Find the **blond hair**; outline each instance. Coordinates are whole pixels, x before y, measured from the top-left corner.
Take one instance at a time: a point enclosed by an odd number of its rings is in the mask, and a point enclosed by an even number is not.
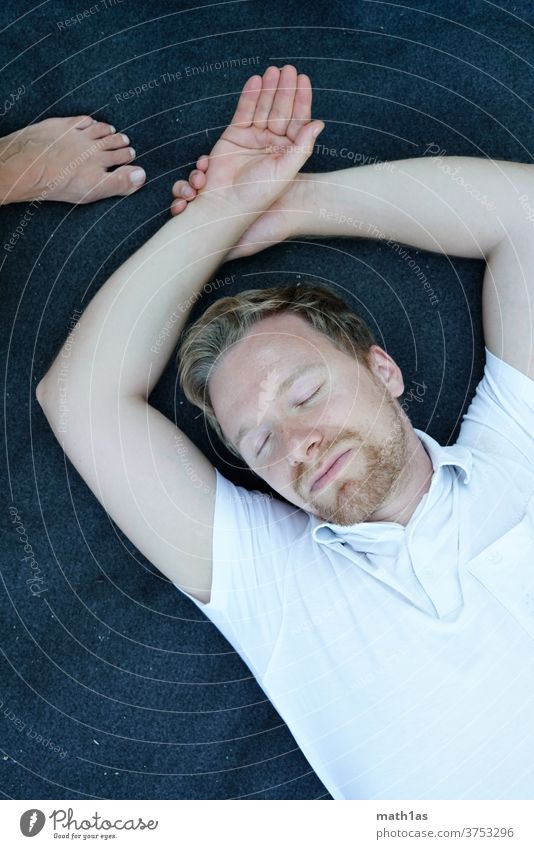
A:
[[[232,442],[225,437],[214,412],[209,393],[209,380],[218,361],[229,348],[244,337],[255,323],[266,317],[280,313],[290,313],[300,315],[314,328],[325,336],[341,351],[359,360],[368,368],[368,351],[375,342],[373,335],[366,323],[336,294],[322,285],[297,283],[290,285],[248,290],[233,296],[222,297],[214,303],[183,333],[176,359],[179,382],[187,399],[202,410],[205,418],[215,431],[225,446],[237,457],[242,457]]]

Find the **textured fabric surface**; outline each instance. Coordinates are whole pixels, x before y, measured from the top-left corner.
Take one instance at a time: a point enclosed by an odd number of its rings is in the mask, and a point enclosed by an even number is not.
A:
[[[1,209],[1,243],[4,446],[3,481],[0,736],[1,793],[14,798],[330,798],[280,718],[231,646],[190,600],[180,595],[116,528],[62,452],[35,399],[35,389],[77,317],[113,270],[167,220],[171,182],[187,175],[198,155],[209,150],[233,112],[237,94],[250,73],[290,61],[312,77],[315,112],[327,125],[305,170],[325,171],[368,162],[437,153],[531,161],[532,113],[530,109],[533,13],[531,4],[416,0],[408,4],[354,0],[196,3],[100,1],[91,5],[7,0],[0,11],[3,66],[1,134],[46,117],[90,113],[128,133],[148,176],[146,187],[132,197],[111,199],[76,209],[61,203],[44,203],[32,214],[12,252],[3,247],[28,211],[24,203]],[[230,285],[217,286],[194,306],[193,319],[221,294],[307,278],[332,284],[370,321],[379,342],[401,365],[407,390],[405,407],[415,425],[443,444],[455,443],[459,422],[483,373],[480,295],[484,263],[348,239],[289,242],[221,269],[217,277],[233,275]],[[150,401],[185,431],[230,480],[262,489],[261,482],[237,467],[183,398],[171,363]],[[23,545],[30,545],[42,582],[36,595],[25,582],[35,574]]]

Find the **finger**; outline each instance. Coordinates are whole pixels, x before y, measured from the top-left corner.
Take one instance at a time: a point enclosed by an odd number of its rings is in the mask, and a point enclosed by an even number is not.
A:
[[[207,155],[203,155],[197,160],[196,165],[197,169],[198,169],[204,172],[208,170],[209,164],[209,156]]]
[[[282,68],[278,86],[268,118],[267,125],[269,130],[274,133],[284,136],[293,112],[293,104],[295,96],[297,84],[297,72],[295,67],[291,65],[287,65]]]
[[[180,190],[181,184],[185,181],[181,180],[178,180],[173,184],[172,189],[172,193],[174,197],[179,197],[180,195]]]
[[[193,170],[189,176],[189,184],[198,190],[204,187],[206,183],[206,174],[199,170]]]
[[[187,180],[179,180],[174,183],[172,189],[172,193],[175,198],[185,198],[189,200],[196,196],[196,190],[191,186]]]
[[[187,202],[183,199],[175,199],[172,203],[170,209],[171,215],[177,215],[181,213],[187,206]]]
[[[286,152],[279,161],[279,168],[281,179],[293,179],[294,177],[303,166],[313,151],[315,140],[319,134],[324,128],[324,123],[318,119],[307,123],[301,129],[297,135],[293,144],[288,147]]]
[[[304,74],[299,74],[297,82],[297,88],[293,105],[293,110],[292,117],[286,130],[286,134],[293,142],[302,127],[311,117],[312,95],[312,89],[310,80],[308,76]]]
[[[267,122],[276,92],[280,75],[280,70],[275,66],[270,66],[265,72],[262,79],[262,88],[257,103],[254,115],[253,122],[254,126],[261,130],[267,128]]]
[[[238,103],[237,107],[231,122],[245,128],[250,126],[253,119],[262,86],[262,78],[258,75],[254,75],[248,79],[243,88]]]

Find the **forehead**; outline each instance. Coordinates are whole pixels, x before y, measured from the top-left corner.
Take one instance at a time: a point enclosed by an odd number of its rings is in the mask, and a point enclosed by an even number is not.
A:
[[[335,354],[339,352],[328,338],[318,331],[303,318],[294,314],[284,313],[262,319],[254,324],[247,334],[224,353],[216,366],[210,379],[210,393],[219,394],[218,390],[222,389],[226,392],[230,386],[235,388],[239,385],[254,384],[254,379],[260,372],[287,370],[313,361],[326,362]]]
[[[347,359],[347,355],[340,352],[326,336],[318,331],[299,315],[284,313],[262,319],[255,323],[246,336],[230,348],[221,358],[214,370],[209,382],[210,395],[215,413],[224,433],[231,438],[256,402],[267,381],[274,391],[297,367],[313,364],[334,368],[337,358]]]

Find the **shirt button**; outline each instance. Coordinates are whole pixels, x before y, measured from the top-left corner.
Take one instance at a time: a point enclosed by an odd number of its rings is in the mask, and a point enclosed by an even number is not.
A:
[[[486,558],[487,562],[491,563],[492,564],[497,564],[501,562],[503,558],[501,552],[498,550],[496,550],[487,555]]]

